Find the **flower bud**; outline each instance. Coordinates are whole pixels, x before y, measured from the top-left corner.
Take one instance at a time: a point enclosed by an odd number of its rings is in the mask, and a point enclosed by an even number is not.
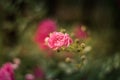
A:
[[[82,47],[84,50],[85,46],[85,43],[81,43],[80,47],[81,45],[81,49]]]
[[[83,61],[86,60],[86,56],[84,55],[82,56],[81,57],[82,62]]]
[[[67,31],[65,29],[61,29],[61,31],[59,32],[65,33]]]
[[[76,44],[80,43],[79,39],[75,39],[75,43],[78,43]]]
[[[65,60],[65,62],[70,63],[71,61],[71,60],[68,56]]]

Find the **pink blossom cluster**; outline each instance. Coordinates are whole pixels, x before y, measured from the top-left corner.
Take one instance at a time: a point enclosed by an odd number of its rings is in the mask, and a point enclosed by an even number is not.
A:
[[[14,77],[14,71],[13,64],[11,63],[7,63],[3,65],[0,69],[0,80],[15,80]]]
[[[46,42],[49,47],[55,50],[61,47],[67,47],[72,43],[72,39],[70,38],[69,34],[65,33],[65,34],[61,32],[54,32],[50,34],[50,36],[45,39]]]
[[[53,49],[57,49],[61,47],[67,47],[72,43],[72,39],[70,38],[69,34],[65,33],[65,34],[60,32],[56,32],[57,30],[57,26],[55,21],[51,19],[46,19],[42,21],[41,21],[38,26],[37,30],[35,34],[35,37],[34,38],[36,43],[38,44],[39,48],[43,50],[49,52],[47,53],[51,53],[50,49],[49,48],[49,47]],[[75,26],[74,30],[73,30],[75,35],[74,36],[79,39],[86,39],[88,36],[87,32],[86,32],[84,27],[80,25],[76,26],[78,27]],[[47,45],[45,45],[45,44],[45,39],[47,43]]]
[[[57,26],[54,20],[48,19],[44,19],[46,20],[41,21],[38,25],[37,31],[36,31],[34,39],[36,43],[37,43],[40,48],[40,49],[44,50],[48,49],[48,46],[45,45],[44,39],[49,36],[50,33],[56,31],[56,28]]]

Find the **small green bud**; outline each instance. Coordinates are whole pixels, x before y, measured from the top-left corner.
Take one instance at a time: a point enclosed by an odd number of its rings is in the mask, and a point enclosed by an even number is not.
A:
[[[64,33],[67,31],[65,29],[61,29],[61,32]]]
[[[82,55],[81,58],[82,61],[86,60],[86,56],[84,55]]]
[[[80,43],[79,39],[75,39],[75,43],[78,43],[76,44]]]
[[[68,56],[65,60],[65,62],[70,63],[71,61],[71,60]]]
[[[66,47],[61,47],[61,51],[62,49],[64,52],[65,48]]]
[[[82,49],[83,48],[84,50],[85,46],[85,43],[81,43],[80,45]]]

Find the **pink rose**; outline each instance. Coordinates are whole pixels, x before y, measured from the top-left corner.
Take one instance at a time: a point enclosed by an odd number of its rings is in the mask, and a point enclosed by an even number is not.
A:
[[[46,42],[49,47],[56,50],[57,49],[61,47],[68,47],[72,42],[72,40],[67,33],[63,34],[65,33],[58,32],[54,32],[50,34],[50,36],[45,39]]]
[[[44,20],[38,24],[38,28],[35,34],[35,35],[34,39],[36,43],[37,43],[40,48],[40,49],[44,50],[48,49],[48,46],[45,45],[44,39],[49,36],[50,33],[56,31],[56,29],[57,25],[56,25],[55,21],[54,21],[50,19],[46,19]]]
[[[3,65],[0,70],[0,80],[15,80],[14,77],[14,71],[13,64],[11,63],[7,63]]]

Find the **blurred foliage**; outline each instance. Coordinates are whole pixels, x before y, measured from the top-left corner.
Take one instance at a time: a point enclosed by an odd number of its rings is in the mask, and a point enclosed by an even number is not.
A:
[[[22,63],[21,63],[20,67],[16,72],[16,80],[24,80],[24,75],[28,73],[32,73],[32,69],[37,65],[41,66],[45,72],[46,76],[46,80],[120,80],[120,46],[119,41],[120,33],[119,29],[120,23],[120,5],[119,1],[115,0],[73,0],[75,1],[69,0],[0,0],[0,65],[1,65],[7,61],[13,61],[11,60],[15,57],[19,57],[20,58]],[[68,32],[72,30],[76,24],[82,24],[86,25],[90,33],[90,40],[87,44],[87,45],[92,47],[92,50],[87,54],[88,60],[87,64],[81,68],[74,68],[57,57],[47,58],[45,57],[44,52],[40,51],[36,44],[34,43],[33,39],[35,31],[36,31],[38,22],[45,18],[54,18],[59,23],[60,27],[60,28],[64,28],[68,30]]]

